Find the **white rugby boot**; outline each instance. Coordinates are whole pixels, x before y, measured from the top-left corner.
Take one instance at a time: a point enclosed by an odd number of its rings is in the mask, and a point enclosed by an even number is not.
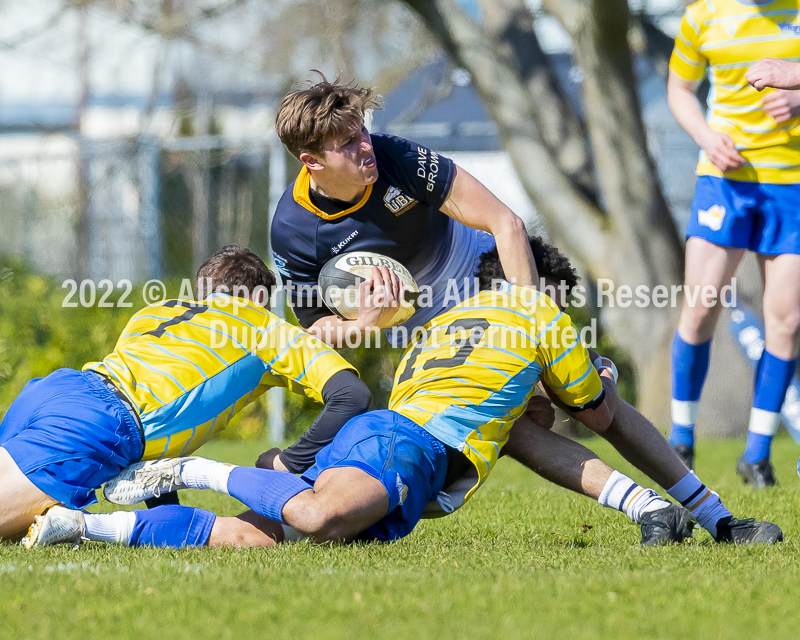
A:
[[[29,528],[27,535],[22,539],[21,544],[27,549],[58,544],[67,543],[78,545],[85,539],[85,525],[83,511],[74,510],[61,506],[53,506],[46,511],[44,515],[37,515],[34,522]]]
[[[192,458],[168,458],[163,460],[140,462],[129,466],[105,484],[103,491],[105,498],[113,503],[121,505],[132,505],[162,494],[179,490],[187,487],[180,476],[182,463]]]

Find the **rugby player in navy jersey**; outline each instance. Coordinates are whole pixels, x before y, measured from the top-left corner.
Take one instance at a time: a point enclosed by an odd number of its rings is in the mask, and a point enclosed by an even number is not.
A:
[[[413,142],[385,134],[370,135],[364,125],[364,112],[379,105],[379,98],[370,89],[323,78],[318,84],[290,92],[283,100],[276,118],[276,130],[282,142],[303,164],[301,172],[279,201],[271,230],[271,243],[275,261],[287,286],[290,303],[301,325],[332,345],[340,345],[348,332],[387,327],[396,309],[379,304],[362,306],[357,320],[344,321],[327,308],[315,287],[322,266],[337,254],[360,250],[384,254],[407,267],[421,288],[430,288],[430,300],[423,297],[421,307],[405,324],[409,333],[465,298],[464,285],[476,274],[481,254],[496,246],[509,281],[521,286],[534,284],[538,280],[523,221],[477,180],[446,157]]]

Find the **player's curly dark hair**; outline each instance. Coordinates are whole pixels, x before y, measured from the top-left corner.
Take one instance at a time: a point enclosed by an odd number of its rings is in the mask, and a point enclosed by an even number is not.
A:
[[[577,285],[579,277],[567,258],[555,247],[545,242],[540,236],[529,236],[529,242],[540,278],[550,280],[564,287],[567,300],[570,296],[573,288]],[[481,255],[478,274],[480,290],[488,290],[492,288],[492,281],[505,280],[505,274],[499,258],[498,252],[496,248]]]

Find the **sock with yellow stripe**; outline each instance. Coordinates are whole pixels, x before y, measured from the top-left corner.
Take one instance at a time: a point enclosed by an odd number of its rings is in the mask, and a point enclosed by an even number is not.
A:
[[[653,490],[640,486],[631,479],[617,471],[613,471],[598,497],[598,503],[603,506],[619,510],[624,513],[637,524],[641,524],[642,514],[667,507],[671,504],[664,500]]]
[[[692,512],[698,523],[716,538],[717,534],[716,524],[722,519],[731,516],[731,512],[724,506],[717,493],[708,489],[693,472],[689,472],[677,483],[667,491],[670,496]]]

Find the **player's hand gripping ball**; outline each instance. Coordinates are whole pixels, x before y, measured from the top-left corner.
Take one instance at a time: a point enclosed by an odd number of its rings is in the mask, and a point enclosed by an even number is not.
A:
[[[347,320],[354,320],[358,318],[359,310],[358,294],[361,283],[372,278],[373,267],[386,267],[396,275],[402,288],[399,304],[396,305],[396,311],[387,326],[393,326],[409,319],[415,313],[419,289],[414,279],[406,268],[395,260],[381,254],[362,251],[354,251],[334,257],[323,266],[318,279],[319,286],[327,306],[338,315]],[[381,300],[377,299],[374,304],[380,304]]]

